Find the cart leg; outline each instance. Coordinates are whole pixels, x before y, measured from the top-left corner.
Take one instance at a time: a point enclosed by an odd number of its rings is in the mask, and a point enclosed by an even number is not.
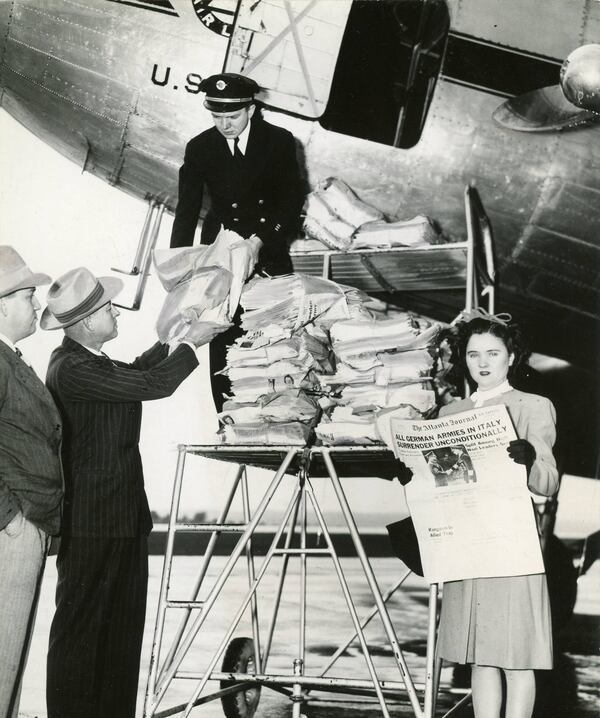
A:
[[[149,674],[145,698],[143,716],[147,718],[152,715],[156,705],[154,701],[156,688],[158,665],[164,627],[167,601],[167,595],[171,572],[175,533],[174,528],[177,521],[182,487],[182,482],[185,464],[186,448],[183,444],[178,449],[178,455],[169,523],[163,568],[159,593],[158,608],[151,650]]]
[[[211,533],[196,580],[194,588],[191,595],[193,601],[198,600],[199,593],[211,559],[213,555],[215,545],[220,533],[218,530]],[[182,637],[187,627],[193,608],[187,608],[184,615],[171,643],[171,646],[163,662],[158,681],[161,680],[165,672],[169,668]],[[244,466],[239,466],[222,510],[216,521],[217,524],[223,524],[226,522],[232,502],[237,490],[245,468]]]
[[[168,670],[157,688],[156,706],[161,701],[176,672],[187,653],[194,639],[204,622],[241,554],[244,550],[248,541],[257,527],[280,484],[292,460],[297,453],[297,449],[290,449],[271,482],[252,519],[241,536],[209,594],[204,604],[202,613],[197,617],[179,647]],[[213,670],[218,658],[217,654],[202,686],[208,681],[208,674]],[[189,704],[185,715],[189,715],[191,704]]]
[[[435,716],[437,706],[437,702],[439,691],[441,671],[443,662],[441,658],[437,654],[437,645],[436,647],[435,665],[434,672],[433,702],[432,716]]]
[[[389,642],[392,649],[408,695],[415,716],[419,718],[423,715],[417,694],[405,660],[384,602],[377,582],[363,545],[353,516],[328,450],[323,448],[322,454],[326,467],[349,530],[366,578],[374,598]]]
[[[426,679],[424,703],[424,718],[433,718],[435,709],[435,691],[436,685],[434,663],[436,640],[437,607],[438,601],[438,585],[434,583],[429,586],[429,604],[427,646],[426,671]]]
[[[273,608],[266,639],[262,661],[261,672],[265,672],[267,665],[275,627],[277,619],[284,582],[287,574],[287,570],[290,556],[284,552],[282,557],[282,561],[278,579],[277,587],[273,601]],[[284,549],[290,549],[295,531],[300,503],[296,503],[288,528],[284,545]]]
[[[293,684],[291,700],[292,700],[292,718],[306,718],[302,712],[302,706],[305,699],[301,685],[297,683]],[[295,659],[293,665],[293,672],[295,676],[303,675],[304,670],[302,660],[299,659]]]
[[[329,552],[335,568],[354,626],[373,685],[374,690],[377,696],[384,718],[389,718],[389,714],[386,702],[382,692],[381,687],[360,623],[352,597],[336,551],[319,505],[309,482],[308,481],[306,490],[311,501],[312,505],[323,535],[329,548]],[[418,716],[420,717],[420,708]]]
[[[261,655],[260,638],[258,618],[258,610],[256,594],[254,593],[251,600],[251,606],[252,626],[255,655],[255,662],[256,670],[261,671]],[[248,485],[246,467],[243,465],[242,480],[242,498],[243,506],[244,522],[247,526],[251,519]],[[249,589],[253,586],[255,579],[254,557],[252,547],[252,539],[250,538],[245,548],[246,555]]]
[[[300,547],[302,551],[300,555],[300,583],[299,610],[300,614],[298,652],[298,658],[300,663],[301,675],[303,672],[305,660],[306,638],[306,613],[307,569],[307,557],[305,552],[307,544],[306,538],[307,530],[307,505],[305,487],[306,476],[301,476],[300,481],[301,495],[300,493],[301,524]]]
[[[260,582],[270,563],[283,533],[293,511],[299,500],[299,493],[297,488],[285,512],[284,517],[273,539],[270,547],[261,565],[253,585],[244,598],[225,636],[207,666],[203,675],[185,709],[182,718],[187,718],[194,706],[196,701],[212,674],[220,657],[223,653],[252,598],[255,594]],[[248,530],[243,535],[226,565],[229,569],[225,576],[225,568],[205,602],[205,611],[197,620],[186,641],[185,651],[187,651],[209,611],[212,607],[235,562],[232,557],[237,561],[244,547],[239,548],[239,544],[248,542],[243,540]],[[261,504],[256,516],[262,517],[267,507]],[[254,518],[251,524],[252,530],[248,535],[249,539],[255,527]],[[186,654],[182,653],[177,667]]]

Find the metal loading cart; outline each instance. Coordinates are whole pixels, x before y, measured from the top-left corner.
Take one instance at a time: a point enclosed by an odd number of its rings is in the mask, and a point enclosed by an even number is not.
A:
[[[323,447],[319,446],[179,445],[179,450],[143,718],[165,718],[172,715],[188,716],[197,707],[220,698],[226,717],[251,718],[257,709],[261,688],[267,687],[290,698],[293,718],[300,718],[308,697],[317,691],[369,697],[377,702],[382,716],[390,716],[389,699],[403,695],[414,717],[434,717],[441,662],[435,660],[438,585],[429,586],[425,676],[419,685],[413,681],[385,603],[410,574],[409,570],[383,595],[373,571],[343,487],[345,477],[394,477],[394,454],[380,446]],[[318,671],[306,671],[307,601],[307,561],[314,556],[330,559],[355,632]],[[200,456],[239,465],[217,520],[212,523],[186,523],[177,521],[187,460],[191,456]],[[467,309],[476,306],[483,291],[487,293],[489,311],[493,311],[493,266],[491,262],[491,232],[474,188],[466,188],[468,239],[457,250],[455,266],[456,282],[462,281]],[[362,578],[374,604],[368,617],[360,617],[324,511],[313,486],[312,479],[330,482],[360,565]],[[225,629],[220,632],[214,651],[202,670],[191,670],[183,664],[200,637],[220,595],[243,553],[245,557],[248,585]],[[292,649],[287,671],[270,669],[269,660],[288,567],[291,558],[299,560],[299,590],[295,598],[297,644]],[[178,531],[208,534],[208,542],[191,595],[187,598],[172,596],[171,585],[175,538]],[[380,620],[395,668],[395,679],[381,680],[363,629],[374,616]],[[257,563],[252,540],[277,492],[286,492],[286,503],[264,556]],[[355,639],[360,647],[366,668],[367,678],[334,675],[330,670],[348,645]],[[258,609],[258,590],[274,559],[279,559],[279,568],[266,628]],[[246,465],[275,472],[258,505],[251,511]],[[240,537],[217,575],[209,578],[209,567],[218,537],[229,532]],[[163,705],[168,690],[175,680],[187,681],[186,699],[168,707]],[[168,647],[164,645],[166,612],[179,611],[182,618]],[[228,519],[233,502],[239,493],[242,503],[243,523],[233,523]],[[426,248],[432,255],[438,248],[438,258],[447,266],[449,244]],[[244,616],[251,627],[251,638],[235,635]],[[322,540],[316,546],[310,541],[309,518]],[[475,256],[474,245],[480,247],[479,260]],[[454,712],[465,697],[446,714]],[[396,262],[397,271],[402,271],[402,263]]]

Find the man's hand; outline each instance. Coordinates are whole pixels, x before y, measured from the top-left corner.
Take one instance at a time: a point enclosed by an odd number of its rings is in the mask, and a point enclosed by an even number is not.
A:
[[[507,447],[507,451],[512,460],[519,464],[526,465],[528,475],[536,457],[536,451],[530,442],[524,439],[517,439],[511,441]]]
[[[219,334],[225,331],[233,325],[229,324],[219,323],[213,322],[199,321],[193,323],[186,334],[179,341],[193,344],[196,348],[210,342]]]
[[[398,479],[400,483],[404,486],[410,482],[413,476],[412,470],[402,462],[398,460]]]

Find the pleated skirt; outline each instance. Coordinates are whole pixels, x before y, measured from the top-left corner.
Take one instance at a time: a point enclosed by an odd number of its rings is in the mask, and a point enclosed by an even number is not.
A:
[[[483,578],[448,582],[444,584],[438,640],[439,655],[449,661],[463,664],[468,663],[512,669],[551,669],[553,659],[550,605],[545,573],[513,577]]]

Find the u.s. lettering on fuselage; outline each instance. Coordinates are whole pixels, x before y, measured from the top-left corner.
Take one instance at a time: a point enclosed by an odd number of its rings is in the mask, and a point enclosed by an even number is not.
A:
[[[192,94],[198,94],[200,91],[200,84],[203,78],[199,73],[191,72],[187,74],[181,85],[174,76],[173,81],[170,85],[172,70],[171,66],[160,66],[154,62],[151,74],[151,81],[154,85],[168,89],[169,87],[174,90],[182,89]]]

